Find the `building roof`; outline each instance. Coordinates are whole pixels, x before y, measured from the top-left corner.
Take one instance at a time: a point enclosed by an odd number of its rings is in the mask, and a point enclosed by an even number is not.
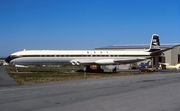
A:
[[[116,45],[108,46],[105,47],[95,48],[95,50],[110,49],[147,49],[151,46],[148,44],[124,44],[120,45]],[[159,47],[164,48],[171,48],[176,46],[180,46],[180,43],[172,43],[170,44],[161,44],[161,46]]]

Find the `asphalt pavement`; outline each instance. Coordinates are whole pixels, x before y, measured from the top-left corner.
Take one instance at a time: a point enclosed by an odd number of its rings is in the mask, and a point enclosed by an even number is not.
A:
[[[157,72],[153,74],[142,75],[121,77],[114,77],[97,79],[77,80],[73,81],[55,82],[42,84],[28,85],[9,86],[0,88],[0,111],[180,111],[180,73],[175,71],[166,73],[162,72]]]
[[[11,86],[18,85],[16,81],[11,77],[8,75],[5,68],[7,67],[4,66],[0,66],[0,87],[7,86]]]

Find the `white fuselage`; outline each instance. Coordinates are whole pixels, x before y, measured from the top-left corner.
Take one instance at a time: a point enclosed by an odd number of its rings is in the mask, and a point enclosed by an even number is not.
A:
[[[124,60],[133,59],[136,57],[141,57],[150,56],[150,53],[152,52],[142,51],[129,51],[123,50],[125,51],[113,50],[72,50],[26,50],[25,51],[21,51],[11,54],[10,57],[14,57],[15,58],[10,61],[11,64],[31,65],[45,65],[49,64],[53,65],[66,64],[78,65],[83,64],[114,64],[118,63],[114,61],[118,60]]]

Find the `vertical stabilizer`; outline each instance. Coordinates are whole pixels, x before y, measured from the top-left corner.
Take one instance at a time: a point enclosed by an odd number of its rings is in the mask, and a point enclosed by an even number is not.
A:
[[[151,52],[155,51],[160,50],[160,43],[159,36],[157,34],[153,34],[152,37],[149,50]]]

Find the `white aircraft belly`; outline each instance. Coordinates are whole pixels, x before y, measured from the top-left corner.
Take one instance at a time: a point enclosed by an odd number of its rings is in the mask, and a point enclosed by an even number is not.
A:
[[[69,61],[73,58],[69,59],[71,58],[62,58],[56,57],[58,58],[52,57],[21,57],[23,58],[18,58],[11,61],[12,64],[16,64],[29,65],[39,65],[37,64],[43,65],[41,64],[46,65],[50,65],[48,64],[54,65],[58,65],[70,62]]]

